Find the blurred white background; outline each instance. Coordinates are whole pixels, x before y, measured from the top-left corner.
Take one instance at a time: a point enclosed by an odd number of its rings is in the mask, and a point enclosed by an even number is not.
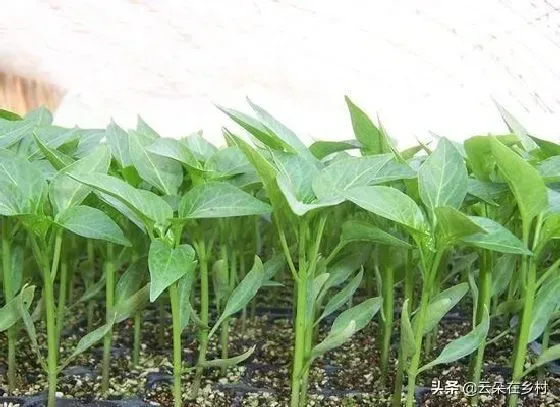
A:
[[[212,103],[248,111],[244,99],[247,95],[297,132],[308,143],[315,139],[341,140],[351,137],[351,127],[343,97],[346,93],[373,118],[377,113],[390,134],[404,147],[429,137],[429,131],[457,140],[488,132],[501,133],[507,131],[492,101],[491,96],[515,115],[534,135],[551,140],[560,140],[560,0],[433,0],[417,1],[239,0],[233,1],[137,0],[0,0],[0,70],[48,82],[66,92],[54,117],[57,124],[104,128],[112,116],[123,127],[133,127],[138,113],[164,136],[181,137],[201,128],[212,142],[221,143],[220,127],[232,124]]]

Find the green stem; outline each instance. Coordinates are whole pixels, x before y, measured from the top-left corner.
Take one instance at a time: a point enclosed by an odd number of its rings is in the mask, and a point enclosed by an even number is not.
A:
[[[115,284],[115,270],[113,244],[107,242],[106,277],[106,323],[110,323],[112,318],[112,311],[114,306]],[[109,329],[104,338],[104,346],[102,366],[102,388],[101,390],[103,394],[107,393],[109,386],[109,376],[110,362],[112,338],[112,329]]]
[[[431,265],[428,269],[425,268],[424,279],[422,287],[420,303],[420,308],[418,316],[418,321],[415,332],[415,352],[412,357],[408,371],[408,379],[406,403],[406,407],[413,407],[415,399],[416,380],[418,372],[421,354],[423,334],[427,310],[430,298],[432,284],[437,272],[443,253],[442,251],[438,251]]]
[[[58,230],[56,233],[52,261],[50,272],[47,265],[43,266],[44,282],[45,310],[46,312],[47,337],[48,355],[47,357],[48,393],[47,403],[48,407],[55,407],[55,398],[57,379],[58,358],[57,333],[55,315],[56,311],[54,297],[53,277],[56,276],[59,265],[62,246],[62,230]]]
[[[394,389],[393,394],[392,400],[391,407],[401,407],[402,393],[403,382],[404,370],[404,366],[405,362],[402,347],[400,345],[397,366],[397,371],[395,377]]]
[[[157,333],[157,343],[159,347],[164,347],[165,345],[165,326],[166,322],[165,311],[165,305],[161,299],[160,298],[157,302],[158,306],[158,313],[159,319]]]
[[[181,328],[181,313],[178,290],[178,282],[172,284],[169,288],[171,306],[172,318],[173,340],[173,372],[174,382],[173,386],[174,406],[177,407],[182,407],[182,387],[181,383],[182,363],[182,351]]]
[[[195,398],[197,397],[201,382],[203,373],[203,367],[201,366],[206,360],[206,356],[208,344],[208,336],[209,332],[207,327],[209,322],[209,290],[207,249],[204,242],[200,241],[195,245],[200,263],[200,287],[201,291],[200,296],[200,319],[202,323],[206,328],[200,328],[199,333],[199,353],[196,372],[192,388],[192,397]]]
[[[489,307],[491,299],[492,279],[491,269],[492,267],[492,256],[488,251],[484,250],[481,254],[481,263],[479,275],[479,289],[477,309],[475,319],[476,325],[480,324],[484,316],[484,309]],[[477,353],[471,357],[470,370],[470,381],[476,384],[476,388],[478,388],[480,382],[483,366],[484,356],[486,341],[482,341],[478,348]],[[475,394],[470,401],[472,406],[477,406],[479,399],[478,394]]]
[[[63,323],[66,304],[66,300],[68,280],[68,266],[67,255],[62,255],[63,259],[61,260],[60,269],[59,293],[57,313],[57,344],[60,346],[62,329],[65,323]]]
[[[10,301],[14,298],[14,291],[13,287],[11,263],[11,238],[9,228],[9,220],[5,217],[2,221],[2,264],[4,283],[4,294],[6,303]],[[12,326],[7,330],[8,344],[8,393],[12,395],[15,389],[16,379],[16,326]]]
[[[383,302],[384,318],[382,326],[381,358],[381,384],[383,388],[386,383],[388,373],[390,350],[390,343],[393,324],[394,308],[393,310],[394,302],[394,294],[393,290],[394,280],[394,270],[390,267],[382,265],[383,269],[382,279],[383,289]]]
[[[536,261],[525,255],[522,260],[522,275],[525,279],[525,288],[523,291],[524,304],[521,319],[518,328],[518,332],[513,361],[512,383],[519,384],[523,376],[524,366],[532,317],[532,313],[537,284],[536,279]],[[508,406],[513,407],[517,406],[518,396],[517,392],[510,392],[508,399]],[[523,223],[523,240],[526,246],[528,246],[529,240],[530,226]],[[535,235],[534,246],[536,246],[539,237]],[[542,218],[539,216],[538,223]]]
[[[300,378],[303,367],[305,354],[305,338],[306,334],[305,325],[306,300],[307,286],[307,276],[306,269],[300,269],[299,281],[297,285],[297,303],[295,327],[295,349],[292,375],[291,390],[291,407],[299,407],[301,376]]]
[[[95,254],[93,241],[90,238],[87,242],[87,257],[90,268],[89,276],[85,276],[88,281],[93,281],[95,274]],[[94,320],[95,303],[93,299],[89,300],[87,308],[87,332],[92,332]]]

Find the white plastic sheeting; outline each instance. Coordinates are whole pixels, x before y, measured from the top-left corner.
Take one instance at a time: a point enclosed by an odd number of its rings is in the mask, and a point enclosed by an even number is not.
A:
[[[247,110],[244,98],[248,96],[295,130],[307,143],[314,139],[342,140],[351,137],[351,127],[342,95],[347,94],[374,118],[377,113],[390,134],[404,147],[414,142],[415,138],[426,139],[429,131],[457,140],[487,132],[504,133],[504,125],[492,101],[492,97],[514,114],[533,134],[546,139],[560,140],[560,0],[426,0],[422,1],[374,0],[235,0],[193,1],[177,0],[0,0],[0,68],[20,74],[40,77],[69,91],[55,117],[58,124],[103,127],[112,117],[124,127],[133,127],[138,113],[162,135],[179,137],[201,128],[211,141],[220,142],[220,126],[232,124],[212,103]]]

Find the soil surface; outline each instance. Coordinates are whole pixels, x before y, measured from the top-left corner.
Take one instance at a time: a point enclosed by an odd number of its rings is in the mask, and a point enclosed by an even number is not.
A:
[[[132,321],[123,322],[115,329],[113,342],[110,389],[107,395],[100,395],[102,343],[87,351],[63,370],[59,377],[58,389],[59,405],[65,407],[83,406],[100,407],[110,406],[137,407],[151,405],[172,406],[171,385],[171,349],[172,345],[170,315],[167,310],[162,321],[156,309],[147,309],[144,314],[141,358],[138,366],[132,366],[131,355],[133,330]],[[218,368],[207,371],[197,400],[187,400],[187,394],[194,373],[184,373],[185,406],[287,406],[289,401],[289,378],[293,336],[290,308],[272,309],[258,306],[255,318],[248,318],[244,331],[241,319],[234,320],[230,329],[230,356],[241,354],[255,344],[256,349],[253,355],[240,366],[229,368],[224,377]],[[372,323],[353,337],[351,341],[314,362],[310,373],[308,406],[388,406],[391,395],[380,386],[379,353],[376,347],[378,328]],[[31,350],[26,334],[23,330],[19,335],[17,356],[19,380],[17,393],[9,397],[5,392],[7,345],[5,335],[0,335],[0,406],[43,406],[46,377]],[[458,363],[438,366],[419,377],[417,395],[419,405],[439,407],[469,405],[467,396],[460,388],[454,392],[453,380],[461,387],[468,382],[468,357]],[[513,336],[507,336],[487,347],[484,373],[482,379],[495,387],[506,388],[510,371],[506,368],[513,346]],[[470,331],[469,319],[457,314],[451,314],[440,324],[431,357],[435,358],[447,342]],[[560,379],[545,371],[546,390],[534,391],[522,398],[523,406],[560,406]],[[73,320],[69,315],[60,350],[62,358],[71,353],[78,340],[86,333],[85,320]],[[196,358],[196,338],[192,331],[186,330],[184,336],[184,368],[192,366]],[[481,406],[505,406],[505,395],[495,394],[487,387],[481,397]],[[209,347],[208,359],[218,358],[220,354],[215,335]],[[37,324],[41,346],[45,345],[44,326]],[[526,379],[532,386],[538,381],[535,375]],[[437,390],[438,379],[440,387],[445,387],[448,394]],[[392,389],[392,371],[387,384]],[[103,310],[99,309],[98,320],[100,324]],[[322,336],[328,328],[326,324],[321,331]],[[491,332],[491,338],[498,332]]]

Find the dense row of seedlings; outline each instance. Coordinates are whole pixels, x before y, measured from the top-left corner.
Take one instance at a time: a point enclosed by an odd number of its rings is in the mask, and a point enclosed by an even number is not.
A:
[[[133,364],[138,363],[143,310],[151,302],[162,308],[170,302],[172,315],[174,395],[176,407],[187,397],[196,397],[205,368],[226,368],[245,361],[255,348],[231,357],[228,351],[230,317],[244,311],[262,286],[277,287],[284,272],[294,283],[294,347],[291,377],[291,407],[306,406],[309,370],[314,360],[347,341],[377,315],[381,370],[380,387],[386,386],[389,373],[394,370],[393,406],[412,406],[419,375],[436,365],[451,363],[470,355],[470,380],[480,382],[486,344],[514,331],[517,340],[511,360],[512,381],[520,382],[525,376],[560,356],[560,347],[551,340],[560,322],[559,297],[560,177],[560,146],[532,137],[504,110],[500,111],[513,134],[474,137],[461,144],[441,138],[434,149],[425,144],[403,151],[396,150],[383,128],[377,126],[347,98],[355,139],[342,142],[315,142],[309,148],[265,110],[250,102],[256,118],[226,108],[221,109],[248,133],[251,144],[224,128],[227,148],[217,149],[196,133],[181,140],[162,138],[139,118],[136,130],[125,131],[112,122],[106,130],[67,129],[51,125],[51,115],[41,108],[21,118],[3,111],[0,123],[0,203],[2,247],[2,285],[5,304],[0,310],[0,331],[6,331],[8,342],[8,390],[16,388],[16,341],[24,326],[39,362],[48,375],[48,406],[54,406],[57,376],[66,365],[98,341],[103,341],[102,392],[108,389],[112,329],[126,319],[134,319]],[[473,300],[472,331],[448,343],[436,358],[432,354],[439,322],[469,293]],[[88,331],[70,356],[61,361],[59,346],[66,316],[78,302],[87,302]],[[198,359],[195,366],[185,366],[181,334],[188,325],[198,332]],[[94,328],[93,305],[104,292],[106,321]],[[207,360],[208,339],[219,333],[221,359]],[[43,318],[47,335],[46,358],[34,327]],[[354,305],[353,296],[363,284],[377,294]],[[527,363],[528,343],[541,338],[542,352]],[[183,387],[180,377],[185,370],[195,370],[194,381]],[[73,287],[83,284],[86,293],[76,299]],[[502,331],[497,337],[487,338],[491,324]],[[326,335],[319,337],[324,321],[332,321]],[[403,302],[394,295],[396,285],[402,286]],[[215,321],[209,316],[212,303],[217,311]],[[511,394],[508,405],[517,405],[517,395]]]

